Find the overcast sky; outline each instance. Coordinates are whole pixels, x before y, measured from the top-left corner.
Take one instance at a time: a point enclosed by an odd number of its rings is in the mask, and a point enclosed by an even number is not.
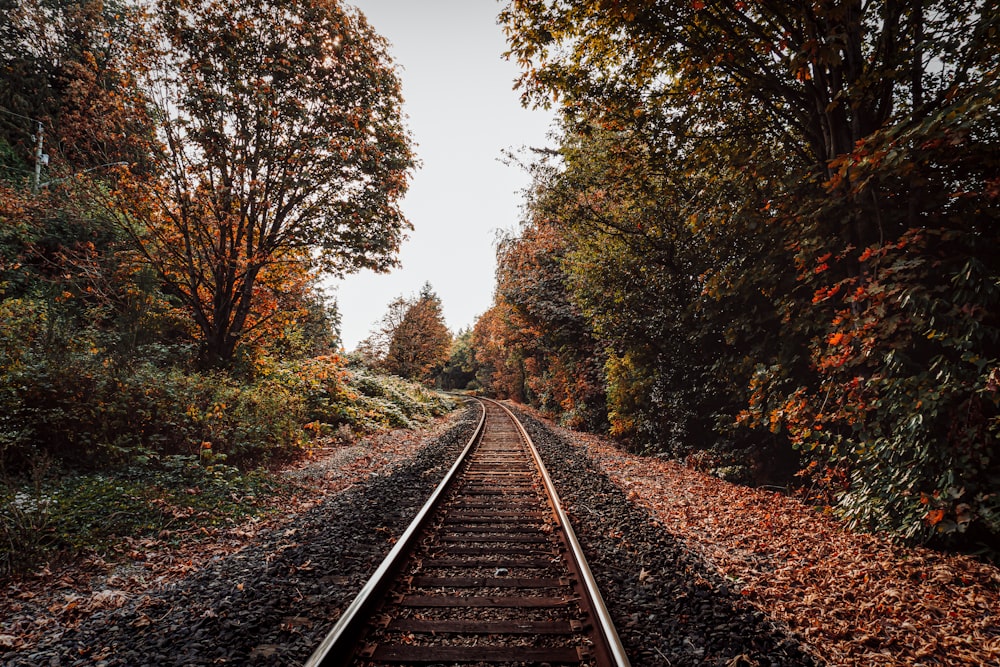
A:
[[[527,111],[520,106],[518,92],[511,89],[519,69],[502,58],[505,39],[495,17],[501,6],[497,0],[347,0],[365,14],[376,31],[391,42],[391,54],[400,68],[406,115],[422,166],[415,174],[402,208],[414,227],[400,254],[402,268],[385,275],[367,271],[330,284],[341,312],[343,344],[350,351],[375,326],[393,297],[414,295],[428,280],[441,299],[447,324],[454,331],[469,326],[492,303],[496,231],[513,229],[519,220],[520,192],[529,182],[524,171],[501,162],[504,149],[545,145],[552,115],[543,111]]]

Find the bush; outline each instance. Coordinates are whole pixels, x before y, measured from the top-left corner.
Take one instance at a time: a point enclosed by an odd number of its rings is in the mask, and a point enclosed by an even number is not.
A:
[[[305,445],[307,441],[302,427],[309,419],[306,401],[299,385],[280,375],[265,377],[246,384],[222,372],[193,373],[177,369],[164,370],[144,365],[128,379],[123,391],[117,395],[117,408],[133,415],[133,432],[136,437],[131,449],[147,449],[160,454],[186,454],[248,464],[265,460]]]
[[[812,340],[812,361],[819,382],[815,387],[782,385],[778,370],[762,367],[755,382],[765,397],[767,388],[780,398],[769,405],[756,405],[754,418],[788,434],[811,464],[805,471],[838,505],[837,509],[852,527],[896,534],[909,541],[996,546],[1000,530],[1000,459],[996,455],[1000,432],[1000,324],[996,316],[1000,302],[995,257],[984,258],[980,235],[956,230],[909,229],[891,242],[868,247],[861,255],[875,267],[868,279],[849,278],[830,286],[815,278],[814,309],[826,307],[830,324]],[[842,258],[828,258],[831,267]],[[783,386],[784,396],[773,389]]]
[[[348,369],[344,360],[336,355],[280,362],[269,360],[259,365],[253,380],[245,380],[223,371],[197,371],[139,361],[125,368],[115,367],[99,346],[97,336],[78,336],[72,343],[48,344],[49,315],[44,302],[0,301],[0,314],[15,325],[0,335],[0,453],[11,469],[24,471],[37,451],[43,451],[74,468],[99,468],[153,455],[197,456],[208,462],[226,462],[248,466],[289,455],[309,445],[313,437],[345,425],[359,432],[383,428],[410,428],[425,419],[453,409],[455,403],[419,385],[396,378],[377,376],[362,368]]]
[[[209,525],[224,518],[255,511],[256,491],[276,491],[265,473],[241,473],[232,463],[245,468],[301,451],[319,434],[336,433],[337,440],[350,442],[355,432],[409,427],[455,408],[452,400],[399,378],[377,376],[362,368],[351,369],[337,356],[261,364],[254,379],[245,381],[222,371],[198,372],[146,362],[133,364],[126,373],[107,362],[93,340],[78,339],[74,347],[46,348],[35,343],[46,327],[45,309],[33,303],[0,302],[7,315],[20,315],[23,337],[0,333],[0,409],[1,472],[9,472],[0,493],[0,574],[21,570],[58,551],[70,554],[114,544],[117,537],[147,535],[187,525]],[[64,476],[59,481],[49,470],[54,463]]]
[[[415,422],[428,418],[444,414],[455,407],[454,401],[439,394],[430,391],[420,384],[407,381],[397,377],[376,375],[362,368],[353,368],[348,375],[348,385],[353,391],[357,407],[353,417],[358,421],[354,425],[370,428],[412,428]]]

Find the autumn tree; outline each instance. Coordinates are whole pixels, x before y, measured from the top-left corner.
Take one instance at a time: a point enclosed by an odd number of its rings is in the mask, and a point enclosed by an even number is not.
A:
[[[606,423],[606,408],[602,373],[604,358],[603,347],[572,296],[564,266],[571,245],[561,232],[551,211],[547,211],[536,197],[530,197],[527,209],[530,218],[524,221],[520,235],[502,239],[498,247],[497,296],[510,306],[515,316],[510,321],[523,327],[521,353],[526,374],[525,388],[527,401],[574,427],[598,430]]]
[[[510,55],[526,67],[520,83],[526,99],[546,105],[556,95],[570,124],[600,123],[644,132],[655,150],[687,142],[690,161],[720,141],[738,143],[747,136],[780,145],[788,179],[778,191],[752,193],[760,204],[790,196],[821,195],[815,184],[836,177],[833,161],[852,152],[858,143],[891,123],[916,124],[996,79],[1000,55],[996,38],[998,16],[987,0],[965,3],[919,0],[889,3],[841,2],[735,2],[728,0],[697,2],[547,2],[535,0],[510,3],[502,14],[510,37]],[[919,205],[904,205],[907,218],[887,220],[886,211],[898,206],[898,196],[918,196],[916,182],[897,195],[876,181],[856,182],[836,179],[836,193],[852,204],[826,220],[822,232],[840,237],[843,244],[859,249],[888,238],[918,223]],[[759,166],[752,150],[741,147],[728,155],[733,164],[752,170]]]
[[[93,190],[107,190],[115,166],[128,161],[138,174],[147,171],[153,124],[147,110],[146,97],[138,84],[136,62],[143,45],[142,12],[130,2],[39,2],[31,0],[3,4],[4,19],[0,26],[0,179],[5,180],[0,248],[0,298],[26,298],[66,325],[65,336],[82,340],[100,334],[102,347],[113,348],[116,363],[135,353],[136,343],[158,328],[147,316],[153,310],[165,311],[157,287],[139,270],[112,219],[92,197]],[[54,350],[61,345],[54,339],[49,346]],[[159,301],[151,310],[145,307],[152,301]]]
[[[528,204],[533,216],[520,241],[523,246],[543,237],[559,252],[548,251],[537,260],[543,267],[547,257],[557,257],[559,273],[549,280],[551,295],[563,291],[563,311],[583,320],[571,328],[568,321],[550,317],[533,319],[548,338],[560,339],[559,329],[578,332],[561,339],[601,366],[612,432],[640,448],[654,447],[680,457],[719,444],[718,422],[734,421],[752,366],[738,368],[761,328],[775,321],[775,312],[759,294],[770,274],[749,280],[740,262],[748,252],[755,252],[758,267],[779,260],[768,253],[766,237],[732,221],[737,206],[727,203],[742,177],[736,172],[723,180],[684,165],[681,161],[652,158],[642,135],[596,128],[587,134],[565,139],[556,163],[535,166],[536,192]],[[693,218],[692,198],[701,193],[701,215]],[[532,272],[516,266],[506,272],[530,279]],[[732,296],[719,294],[715,285],[723,280]],[[715,364],[728,363],[727,373],[718,373]],[[709,202],[716,202],[713,214],[707,216]],[[729,221],[724,226],[716,223],[718,216]],[[732,306],[741,317],[734,320]]]
[[[366,338],[359,342],[356,351],[369,368],[378,368],[383,364],[387,356],[389,347],[396,331],[401,325],[404,318],[412,303],[412,299],[401,295],[395,298],[387,304],[386,311],[375,327]]]
[[[451,334],[444,321],[441,302],[429,283],[425,283],[417,297],[410,301],[397,327],[393,330],[382,366],[387,372],[409,379],[427,382],[435,377],[447,361],[452,341]]]
[[[15,1],[0,4],[4,18],[0,25],[0,144],[7,143],[8,151],[0,150],[0,177],[18,176],[24,181],[33,176],[39,124],[42,131],[42,150],[49,158],[41,173],[42,182],[60,182],[70,176],[89,174],[100,176],[114,163],[128,160],[141,170],[152,133],[143,95],[135,79],[135,63],[143,41],[141,12],[129,2],[44,2],[37,0]]]
[[[137,45],[141,43],[140,12],[128,4],[113,2],[47,2],[28,0],[0,3],[3,19],[0,23],[0,179],[7,188],[3,196],[10,212],[0,233],[0,253],[20,269],[11,278],[1,296],[24,294],[29,286],[38,288],[38,278],[57,282],[56,278],[86,273],[98,280],[110,280],[117,270],[120,239],[106,215],[90,202],[86,186],[106,187],[112,166],[126,160],[142,171],[153,127],[146,110],[145,99],[133,73]],[[73,266],[76,259],[87,266]]]
[[[525,402],[528,394],[527,382],[528,378],[525,365],[526,350],[532,343],[533,334],[519,317],[511,305],[501,296],[496,296],[493,305],[478,318],[473,328],[473,347],[475,351],[476,373],[477,382],[488,395]]]
[[[151,31],[163,35],[146,78],[159,121],[158,178],[125,178],[117,201],[119,214],[143,254],[172,294],[184,302],[201,334],[201,362],[207,366],[231,361],[238,344],[269,317],[258,310],[262,294],[274,284],[264,278],[294,264],[314,265],[337,276],[362,268],[384,270],[394,264],[394,254],[408,225],[398,206],[413,163],[409,137],[402,125],[400,88],[383,40],[359,13],[334,0],[250,0],[236,6],[216,0],[196,0],[184,3],[162,2],[155,7]]]
[[[521,86],[527,102],[560,104],[565,122],[564,164],[544,183],[562,233],[574,249],[564,260],[577,304],[614,351],[607,370],[613,423],[616,384],[627,387],[621,406],[641,412],[665,400],[698,407],[697,387],[711,387],[722,402],[693,415],[715,414],[724,434],[743,403],[737,423],[794,443],[809,463],[803,474],[856,526],[897,532],[915,540],[973,532],[977,540],[1000,534],[996,482],[998,326],[997,201],[999,18],[990,2],[685,2],[517,1],[502,12],[514,57],[525,67]]]

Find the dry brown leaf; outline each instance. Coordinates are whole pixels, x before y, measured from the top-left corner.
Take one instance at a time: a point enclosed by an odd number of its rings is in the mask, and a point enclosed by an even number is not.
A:
[[[642,505],[707,564],[723,575],[742,582],[740,597],[778,623],[790,627],[806,638],[806,648],[824,663],[850,667],[923,665],[1000,665],[1000,569],[965,556],[939,553],[923,548],[904,548],[876,536],[851,533],[828,513],[772,491],[736,486],[669,461],[627,454],[600,438],[551,427],[584,452],[636,503]]]

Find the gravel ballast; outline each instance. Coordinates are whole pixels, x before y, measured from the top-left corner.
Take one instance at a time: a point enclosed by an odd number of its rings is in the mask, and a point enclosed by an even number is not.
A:
[[[573,448],[532,416],[516,411],[542,457],[556,487],[634,667],[692,665],[772,667],[815,664],[796,641],[741,601],[720,576],[706,567],[646,511],[629,502],[624,492],[596,469],[578,448]]]
[[[13,654],[0,655],[0,666],[29,667],[97,665],[103,667],[234,665],[302,665],[392,547],[395,537],[401,534],[468,441],[478,420],[479,408],[472,405],[450,429],[408,461],[329,498],[308,511],[281,524],[232,556],[221,558],[194,574],[119,608],[97,611],[73,630],[48,638],[35,648]]]
[[[30,650],[0,655],[3,667],[99,665],[103,666],[302,665],[364,584],[465,445],[478,418],[479,408],[473,406],[447,431],[411,459],[329,498],[261,536],[241,551],[213,562],[198,572],[115,609],[97,611],[72,630],[49,638]],[[743,602],[731,588],[646,511],[630,503],[624,492],[594,467],[586,456],[529,415],[520,414],[555,482],[634,667],[678,665],[760,666],[813,665],[794,639]]]

